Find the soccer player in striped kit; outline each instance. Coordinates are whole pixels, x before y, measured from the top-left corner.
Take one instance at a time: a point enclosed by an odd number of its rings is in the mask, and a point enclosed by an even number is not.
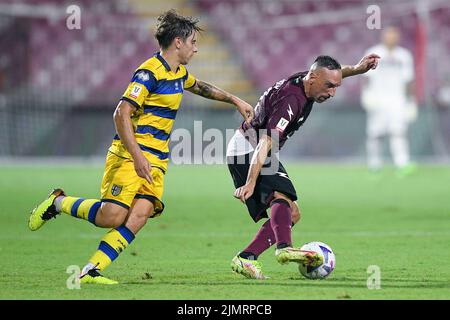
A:
[[[210,84],[195,78],[185,67],[197,51],[197,36],[201,29],[197,24],[198,20],[181,16],[172,9],[159,17],[155,36],[162,50],[137,68],[114,113],[114,119],[117,133],[107,154],[101,190],[101,199],[89,199],[67,196],[62,189],[56,189],[51,192],[49,197],[33,210],[29,219],[29,228],[34,231],[38,229],[46,222],[62,212],[71,216],[89,221],[96,226],[104,228],[112,228],[101,240],[97,250],[83,269],[80,276],[80,283],[113,284],[119,283],[100,274],[134,239],[139,230],[145,225],[148,220],[161,214],[165,208],[162,199],[164,184],[164,177],[168,164],[170,134],[185,90],[207,98],[234,104],[246,121],[251,121],[253,114],[252,106],[235,96]]]

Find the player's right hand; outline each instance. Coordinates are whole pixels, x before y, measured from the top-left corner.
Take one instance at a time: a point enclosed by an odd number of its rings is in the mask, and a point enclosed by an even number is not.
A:
[[[370,70],[372,70],[377,68],[380,57],[379,55],[373,53],[363,57],[358,63],[358,64],[354,66],[355,70],[360,74],[365,73]]]
[[[251,197],[254,191],[255,186],[251,184],[245,184],[245,185],[236,189],[234,193],[234,197],[241,200],[242,203],[245,203],[246,200]]]
[[[134,163],[135,170],[138,176],[145,179],[151,184],[152,182],[151,170],[151,166],[150,162],[146,159],[144,155],[142,153],[138,155],[133,159]]]
[[[243,117],[246,123],[249,125],[254,117],[254,109],[251,105],[244,101],[240,99],[236,99],[238,100],[235,102],[237,109]]]

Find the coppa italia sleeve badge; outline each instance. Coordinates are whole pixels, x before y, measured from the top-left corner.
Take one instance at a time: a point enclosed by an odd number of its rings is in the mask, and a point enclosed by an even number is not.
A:
[[[130,96],[135,99],[137,99],[139,96],[142,90],[142,86],[137,84],[135,84],[132,89],[130,93]]]
[[[277,130],[280,132],[284,132],[284,131],[288,125],[289,123],[290,122],[286,119],[282,117],[279,121],[276,127],[276,131]]]

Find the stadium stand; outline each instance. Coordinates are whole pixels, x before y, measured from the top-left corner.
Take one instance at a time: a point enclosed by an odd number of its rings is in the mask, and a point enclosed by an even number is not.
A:
[[[198,4],[216,22],[215,27],[234,48],[241,53],[242,63],[260,89],[270,86],[273,82],[309,65],[314,57],[320,54],[334,55],[343,63],[353,63],[369,47],[378,42],[379,32],[364,28],[366,15],[362,14],[371,2],[350,0],[340,1],[283,1],[269,2],[252,0],[248,1],[226,0],[213,1],[209,0],[199,0]],[[403,41],[402,45],[413,52],[417,52],[417,14],[409,7],[405,12],[383,11],[383,24],[387,25],[395,20],[395,24],[401,28]],[[435,30],[447,29],[450,18],[450,8],[437,7],[429,13]],[[356,104],[359,98],[359,88],[358,81],[350,81],[339,94],[343,100],[349,100]],[[437,41],[434,50],[441,51],[449,50],[450,46],[448,32],[443,42]],[[440,77],[432,77],[429,84],[433,93],[438,89]],[[381,7],[386,6],[386,1],[378,1]],[[231,22],[235,28],[228,28]]]
[[[183,14],[199,16],[206,31],[200,38],[198,55],[188,67],[190,72],[235,94],[254,104],[262,91],[279,79],[306,68],[318,54],[330,54],[336,56],[343,64],[355,62],[367,48],[378,41],[379,32],[365,28],[366,10],[371,1],[341,0],[264,1],[250,0],[153,0],[150,5],[144,0],[91,1],[87,0],[68,1],[50,0],[3,0],[0,4],[0,137],[5,143],[0,144],[0,156],[41,155],[69,155],[86,156],[103,154],[112,137],[113,127],[111,115],[135,68],[158,48],[152,34],[156,16],[174,6]],[[425,16],[409,1],[396,1],[397,9],[386,6],[388,1],[377,1],[383,11],[383,24],[394,22],[403,29],[402,45],[413,51],[417,57],[425,52],[426,58],[421,66],[425,96],[424,105],[431,106],[441,87],[449,76],[450,59],[441,59],[450,53],[450,6],[447,1],[436,0],[428,1],[428,10]],[[192,122],[206,114],[208,122],[220,128],[235,127],[238,117],[229,118],[229,106],[186,94],[183,101],[182,114],[176,125],[189,128]],[[359,79],[349,79],[339,91],[330,109],[359,110]],[[68,30],[65,26],[67,17],[66,8],[73,4],[79,5],[82,11],[82,30]],[[361,153],[361,143],[350,138],[348,144],[360,146],[352,149],[332,150],[331,154]],[[418,21],[426,21],[427,48],[421,45],[418,29]],[[448,132],[443,119],[448,119],[448,112],[440,111],[441,132]],[[313,155],[321,154],[322,150],[312,150],[313,146],[307,146],[301,151]],[[50,147],[46,142],[51,136],[56,140]],[[212,110],[219,110],[219,116],[207,115]],[[323,125],[318,114],[317,131]],[[363,126],[354,125],[354,129],[359,132]],[[331,144],[323,149],[333,149]]]

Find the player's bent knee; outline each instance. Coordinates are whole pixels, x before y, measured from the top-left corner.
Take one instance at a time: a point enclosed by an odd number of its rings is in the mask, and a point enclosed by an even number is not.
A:
[[[300,210],[298,204],[294,201],[290,200],[287,196],[281,193],[277,192],[274,193],[274,198],[271,202],[271,206],[272,205],[277,202],[283,202],[289,205],[291,209],[291,215],[293,224],[295,224],[299,222],[301,217]]]
[[[152,206],[151,210],[139,212],[137,214],[137,218],[141,220],[146,221],[150,218],[153,218],[155,214],[155,213]]]
[[[129,215],[126,222],[126,226],[135,234],[137,234],[141,228],[145,226],[148,220],[154,213],[154,207],[152,203],[147,202],[147,200],[139,200],[134,203],[132,207]]]
[[[128,213],[128,209],[127,209],[116,204],[105,202],[107,203],[102,203],[101,209],[97,215],[96,220],[96,225],[103,227],[113,228],[121,226],[124,222]]]
[[[155,214],[154,209],[154,205],[152,202],[145,200],[141,200],[143,201],[139,203],[135,203],[131,210],[130,216],[132,216],[134,220],[137,220],[145,222],[150,218],[152,218]]]
[[[148,219],[154,217],[155,214],[154,205],[151,201],[149,208],[148,206],[148,209],[143,212],[142,211],[143,218]]]
[[[279,192],[274,192],[274,198],[271,202],[271,206],[274,202],[286,202],[291,208],[293,207],[293,203],[291,199],[285,195]]]
[[[109,220],[110,224],[109,227],[114,228],[118,227],[124,224],[125,220],[125,216],[119,215],[117,215],[113,217]]]

